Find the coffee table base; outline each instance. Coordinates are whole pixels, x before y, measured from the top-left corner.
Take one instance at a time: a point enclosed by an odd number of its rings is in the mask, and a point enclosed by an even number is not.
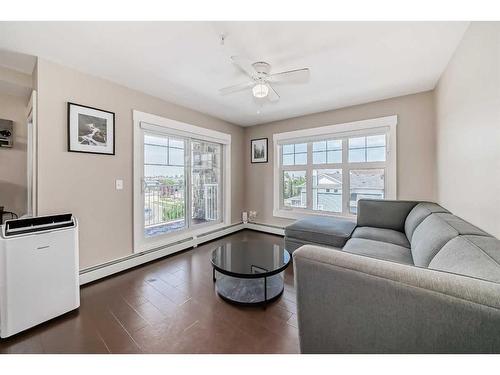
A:
[[[283,272],[271,276],[259,278],[240,278],[226,275],[216,272],[218,277],[213,276],[217,293],[223,299],[228,302],[240,305],[265,305],[279,298],[283,292],[284,288],[284,281]]]

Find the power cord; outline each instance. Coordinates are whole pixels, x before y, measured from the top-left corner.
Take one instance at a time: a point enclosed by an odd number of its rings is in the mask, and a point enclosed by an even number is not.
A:
[[[4,215],[10,215],[10,219],[18,219],[18,215],[16,213],[8,211],[5,211],[1,210],[0,213],[0,224],[3,224],[4,222]],[[7,220],[9,219],[8,217]]]

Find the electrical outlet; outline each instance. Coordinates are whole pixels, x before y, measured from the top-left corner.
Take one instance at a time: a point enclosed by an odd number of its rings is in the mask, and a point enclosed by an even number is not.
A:
[[[116,190],[123,190],[123,180],[121,179],[116,179],[115,182],[115,186]]]
[[[255,220],[257,216],[257,212],[255,211],[249,211],[248,216],[248,220],[251,221],[255,221]]]

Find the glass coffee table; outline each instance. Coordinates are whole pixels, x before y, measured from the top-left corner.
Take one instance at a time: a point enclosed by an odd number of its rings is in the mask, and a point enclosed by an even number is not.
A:
[[[213,280],[215,284],[217,293],[226,301],[238,304],[249,305],[264,305],[275,300],[283,293],[284,285],[284,271],[290,264],[291,256],[283,246],[262,241],[254,241],[229,242],[222,245],[212,252]]]

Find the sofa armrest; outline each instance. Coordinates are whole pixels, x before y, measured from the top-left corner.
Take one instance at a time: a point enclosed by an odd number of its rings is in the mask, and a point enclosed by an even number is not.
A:
[[[448,273],[395,263],[316,246],[305,245],[293,253],[297,302],[300,345],[302,353],[455,353],[500,352],[500,284]]]
[[[419,202],[415,201],[389,200],[361,199],[358,202],[357,225],[397,230],[397,231],[404,232],[405,220],[409,213]]]

